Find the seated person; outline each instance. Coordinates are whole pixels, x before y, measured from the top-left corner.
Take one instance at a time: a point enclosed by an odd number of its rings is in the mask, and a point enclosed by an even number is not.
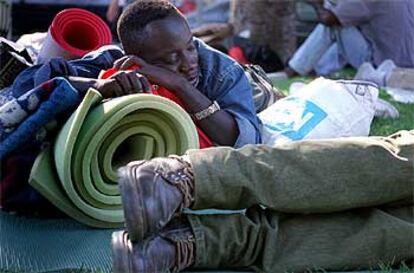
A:
[[[307,75],[313,70],[319,75],[327,75],[342,69],[347,63],[357,69],[362,63],[369,61],[377,66],[386,59],[392,59],[399,67],[414,67],[414,31],[408,31],[414,29],[414,4],[413,0],[389,1],[372,1],[358,0],[350,1],[338,0],[335,5],[330,3],[334,1],[327,1],[323,7],[321,0],[311,1],[316,8],[320,22],[304,43],[296,52],[288,63],[288,68],[284,69],[288,76],[301,75]]]
[[[201,41],[193,37],[185,19],[177,9],[167,1],[137,1],[124,12],[119,22],[119,35],[127,55],[117,48],[104,47],[78,60],[68,61],[61,59],[53,59],[47,63],[28,68],[19,75],[12,86],[0,94],[0,130],[2,175],[0,183],[2,190],[1,206],[5,209],[13,207],[8,201],[13,200],[14,205],[33,199],[33,190],[27,190],[27,183],[31,167],[38,153],[45,144],[48,135],[39,134],[39,130],[56,118],[69,113],[75,109],[88,88],[95,87],[105,98],[140,92],[149,91],[149,82],[164,87],[173,93],[182,103],[187,111],[192,114],[199,128],[217,145],[240,147],[247,143],[261,143],[260,123],[255,112],[250,85],[242,67],[228,57],[206,45]],[[25,122],[30,122],[38,109],[43,105],[50,104],[55,94],[59,100],[53,102],[59,105],[48,115],[42,115],[42,120],[37,120],[28,126],[19,126]],[[122,70],[134,65],[140,65],[138,71],[120,71],[107,79],[96,79],[101,71],[112,67],[115,63],[116,68]],[[17,192],[22,195],[16,199]],[[65,101],[70,97],[70,103]]]
[[[195,28],[206,23],[217,22],[226,22],[228,19],[228,12],[230,8],[230,0],[196,0],[198,1],[190,0],[168,0],[172,3],[177,6],[180,11],[186,15],[186,18],[189,24],[190,28]],[[121,9],[124,9],[135,0],[112,0],[108,6],[106,17],[107,21],[111,24],[115,24],[120,14]]]

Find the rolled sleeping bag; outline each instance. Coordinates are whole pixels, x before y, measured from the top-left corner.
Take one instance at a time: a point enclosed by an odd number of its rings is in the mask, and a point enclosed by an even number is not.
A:
[[[191,118],[182,108],[172,101],[159,96],[148,94],[137,94],[120,97],[102,103],[103,98],[97,91],[90,89],[81,104],[65,124],[58,135],[53,149],[47,149],[39,155],[31,171],[30,184],[57,207],[73,218],[89,226],[105,228],[112,228],[122,226],[124,219],[120,195],[117,183],[117,169],[131,161],[166,156],[173,154],[183,155],[187,149],[198,148],[198,138],[196,128]]]
[[[83,9],[77,8],[70,8],[59,12],[54,18],[50,26],[45,40],[41,48],[37,59],[37,63],[43,63],[55,57],[62,57],[67,60],[82,57],[89,52],[97,49],[104,45],[112,44],[112,35],[110,29],[104,21],[98,16],[93,13]]]

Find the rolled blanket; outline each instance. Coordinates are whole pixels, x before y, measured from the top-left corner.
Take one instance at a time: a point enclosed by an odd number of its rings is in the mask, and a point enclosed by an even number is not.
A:
[[[97,91],[90,89],[80,105],[63,127],[58,135],[53,149],[47,149],[38,156],[31,172],[30,184],[55,205],[70,216],[87,225],[97,227],[117,227],[122,225],[124,219],[119,191],[117,185],[117,168],[124,165],[130,161],[174,154],[183,154],[187,149],[198,148],[198,139],[195,126],[189,115],[175,103],[159,96],[144,94],[129,95],[113,99],[102,103],[103,98]]]

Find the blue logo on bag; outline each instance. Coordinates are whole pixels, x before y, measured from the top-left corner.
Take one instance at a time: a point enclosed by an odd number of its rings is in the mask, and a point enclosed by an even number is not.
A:
[[[264,121],[264,126],[274,131],[280,132],[283,135],[293,140],[301,140],[308,134],[327,117],[327,113],[318,106],[312,102],[307,100],[302,100],[296,97],[286,98],[283,105],[274,115],[277,120],[276,122],[272,121],[268,122]],[[303,113],[300,115],[297,113]]]

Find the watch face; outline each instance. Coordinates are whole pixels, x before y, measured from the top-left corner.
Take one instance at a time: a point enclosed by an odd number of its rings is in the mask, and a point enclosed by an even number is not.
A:
[[[193,114],[192,116],[197,120],[201,120],[206,118],[215,113],[218,111],[222,110],[221,109],[219,105],[215,100],[210,106],[205,109]]]

